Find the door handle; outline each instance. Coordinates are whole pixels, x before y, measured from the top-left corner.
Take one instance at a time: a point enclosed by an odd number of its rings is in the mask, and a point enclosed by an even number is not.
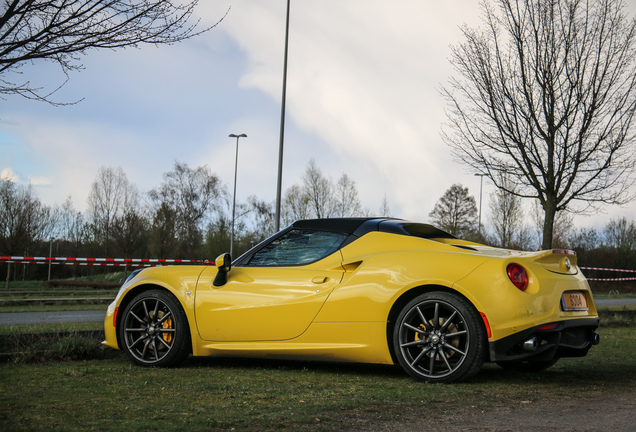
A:
[[[321,284],[327,282],[329,279],[329,277],[325,276],[317,276],[312,279],[313,284],[314,283],[317,284]]]

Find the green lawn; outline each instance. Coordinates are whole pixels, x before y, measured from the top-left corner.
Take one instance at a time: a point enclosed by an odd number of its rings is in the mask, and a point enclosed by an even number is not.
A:
[[[134,366],[120,353],[103,360],[32,363],[0,365],[0,426],[7,431],[77,431],[95,430],[148,431],[236,430],[257,431],[292,429],[296,432],[347,429],[361,426],[367,421],[379,423],[421,406],[422,415],[430,415],[432,409],[444,411],[476,406],[484,410],[536,401],[548,401],[592,392],[615,393],[636,390],[636,332],[633,327],[600,328],[601,344],[592,348],[587,357],[562,360],[551,369],[537,374],[512,373],[489,364],[475,379],[467,383],[448,385],[432,385],[415,382],[397,368],[388,366],[267,361],[235,359],[191,358],[178,368],[170,369],[141,368]]]

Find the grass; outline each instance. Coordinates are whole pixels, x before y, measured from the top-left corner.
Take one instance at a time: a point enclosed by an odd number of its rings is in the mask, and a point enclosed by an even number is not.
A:
[[[64,323],[42,324],[15,325],[5,326],[0,326],[0,337],[15,334],[53,333],[66,333],[80,331],[103,331],[103,322],[87,322],[85,323]]]
[[[123,353],[100,347],[102,323],[44,324],[0,327],[0,353],[12,353],[10,362],[0,363],[0,430],[14,431],[157,430],[192,431],[238,430],[253,431],[290,430],[296,432],[356,429],[363,430],[401,416],[411,415],[430,416],[432,412],[443,413],[475,409],[486,410],[539,401],[555,401],[592,393],[636,392],[636,331],[634,325],[636,306],[599,306],[601,343],[584,358],[563,359],[551,369],[539,374],[511,373],[489,363],[472,382],[452,385],[429,385],[416,382],[395,367],[382,366],[207,358],[191,358],[177,369],[149,369],[133,366]],[[0,307],[0,312],[19,311],[104,309],[105,305],[32,305]],[[45,288],[30,285],[11,289],[42,293]],[[599,298],[616,296],[594,294]],[[104,290],[96,290],[95,295],[102,295]]]
[[[112,354],[112,350],[107,349],[100,344],[104,337],[103,328],[103,323],[67,323],[0,326],[0,361],[6,361],[16,363],[44,362],[54,360],[100,359]]]
[[[539,374],[511,373],[489,363],[472,382],[451,385],[431,385],[416,382],[395,367],[384,366],[207,358],[190,358],[180,368],[166,369],[134,367],[122,353],[111,351],[111,358],[86,361],[49,361],[41,363],[6,363],[0,365],[0,424],[5,431],[154,430],[188,431],[195,430],[234,430],[259,431],[292,429],[296,432],[350,429],[383,422],[415,411],[426,416],[434,409],[439,412],[476,408],[485,410],[541,401],[578,397],[591,392],[607,394],[636,391],[636,333],[633,327],[609,327],[600,329],[602,343],[583,358],[563,359],[551,369]]]

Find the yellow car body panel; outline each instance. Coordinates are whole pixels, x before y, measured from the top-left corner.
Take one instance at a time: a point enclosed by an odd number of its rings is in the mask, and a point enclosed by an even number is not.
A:
[[[343,271],[338,253],[316,263],[300,267],[259,268],[235,267],[229,272],[227,282],[222,286],[216,287],[212,283],[216,275],[216,268],[208,268],[203,271],[197,287],[195,313],[197,326],[201,339],[208,341],[240,342],[247,341],[274,341],[289,340],[300,336],[310,325],[327,298],[342,279]]]
[[[486,259],[482,257],[466,254],[462,250],[435,241],[409,237],[401,238],[390,234],[377,232],[368,234],[342,249],[343,267],[349,269],[345,274],[342,284],[334,292],[317,317],[316,322],[377,321],[386,322],[391,308],[397,298],[413,288],[424,286],[440,286],[452,289],[454,282],[465,275]],[[468,265],[458,266],[453,261],[457,253]],[[453,259],[448,257],[452,253]]]
[[[565,275],[551,272],[541,264],[541,258],[552,254],[548,251],[544,253],[538,252],[532,260],[521,260],[513,255],[502,261],[488,261],[457,283],[454,288],[460,292],[473,294],[471,300],[478,310],[487,316],[491,327],[493,341],[506,337],[525,329],[557,321],[584,317],[598,318],[590,289],[586,279],[581,273]],[[529,278],[528,288],[524,291],[517,290],[505,276],[498,279],[492,279],[493,274],[505,275],[506,266],[514,262],[522,262],[528,272]],[[588,305],[588,310],[566,312],[561,309],[561,298],[564,291],[576,291],[584,294]]]
[[[316,361],[331,361],[388,364],[394,364],[386,340],[386,323],[379,322],[375,323],[361,323],[314,323],[301,335],[293,340],[283,341],[245,342],[241,343],[231,342],[210,342],[201,340],[197,347],[196,355],[205,356],[229,356],[286,359],[301,359]],[[385,342],[376,343],[382,340]]]
[[[105,319],[105,340],[104,345],[117,349],[121,349],[118,340],[115,324],[116,314],[123,312],[123,308],[137,293],[151,289],[162,289],[168,291],[178,299],[187,315],[191,334],[196,338],[197,332],[194,310],[194,296],[199,276],[209,266],[163,266],[146,268],[129,283],[124,284],[114,300],[107,308]]]

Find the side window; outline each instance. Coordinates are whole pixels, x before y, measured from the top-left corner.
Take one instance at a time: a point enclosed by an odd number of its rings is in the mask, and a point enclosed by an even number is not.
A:
[[[261,249],[253,255],[247,266],[292,266],[308,264],[319,260],[336,251],[345,239],[347,235],[336,233],[319,231],[299,230],[292,230],[278,238]]]

